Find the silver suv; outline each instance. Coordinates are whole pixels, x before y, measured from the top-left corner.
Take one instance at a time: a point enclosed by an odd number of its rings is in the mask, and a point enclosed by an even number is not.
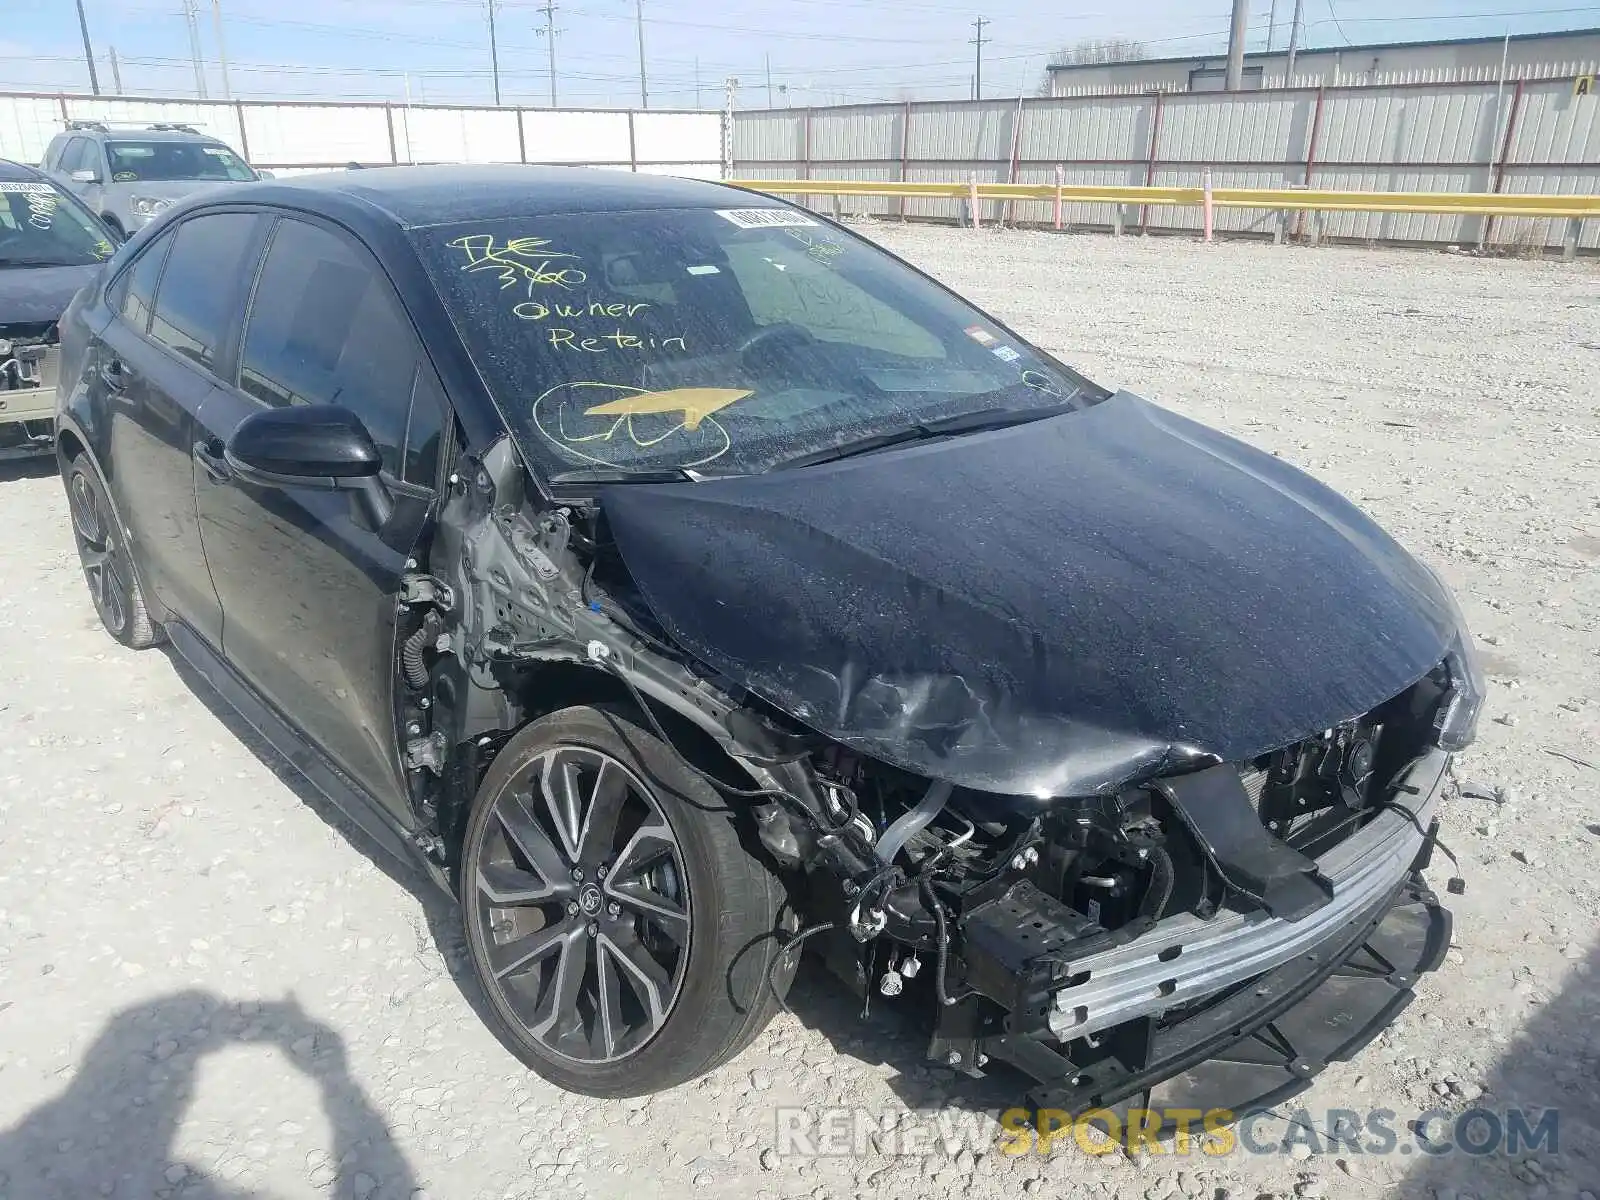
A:
[[[177,200],[207,186],[253,181],[261,176],[221,140],[181,124],[118,126],[96,121],[74,121],[48,145],[40,167],[72,191],[121,236],[129,236]]]

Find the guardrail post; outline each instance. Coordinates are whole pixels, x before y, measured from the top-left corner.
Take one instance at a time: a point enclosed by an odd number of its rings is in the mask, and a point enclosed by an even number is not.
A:
[[[1063,204],[1064,168],[1063,164],[1056,164],[1054,170],[1055,186],[1053,220],[1054,229],[1059,232],[1063,227]]]
[[[1572,261],[1576,259],[1579,246],[1582,228],[1583,218],[1577,216],[1569,218],[1563,242],[1562,253],[1562,261]]]
[[[969,178],[969,201],[972,227],[975,231],[981,228],[981,218],[979,210],[978,183],[977,173],[972,173]]]
[[[1214,208],[1211,171],[1207,167],[1203,172],[1202,178],[1203,200],[1203,241],[1209,243],[1213,241],[1214,221]]]
[[[1113,226],[1112,230],[1114,238],[1123,236],[1125,215],[1124,214],[1124,207],[1120,204],[1116,204],[1113,209]]]
[[[1282,245],[1285,239],[1288,219],[1288,210],[1277,210],[1273,236],[1273,245]]]
[[[1312,215],[1310,238],[1311,246],[1319,246],[1324,232],[1326,214],[1320,210],[1316,210]]]

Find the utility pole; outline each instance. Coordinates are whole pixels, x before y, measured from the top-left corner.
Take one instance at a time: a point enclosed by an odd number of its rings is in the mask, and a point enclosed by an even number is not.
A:
[[[187,25],[198,99],[207,99],[207,90],[200,48],[198,18],[195,0],[184,0],[183,14]]]
[[[700,109],[702,104],[701,81],[698,57],[696,56],[694,60],[695,109]]]
[[[1232,20],[1225,77],[1225,91],[1232,92],[1240,90],[1242,82],[1243,60],[1249,12],[1249,0],[1233,0],[1232,11]]]
[[[767,107],[770,111],[773,107],[773,89],[770,59],[770,53],[764,56],[767,99]]]
[[[1288,43],[1285,77],[1285,86],[1291,86],[1295,67],[1296,57],[1303,18],[1303,0],[1295,0]]]
[[[119,96],[124,94],[120,73],[120,68],[116,48],[112,45],[109,49],[109,56],[113,82],[114,94]]]
[[[1275,29],[1278,0],[1271,0],[1265,50],[1269,55],[1272,51]]]
[[[973,81],[973,87],[974,99],[982,100],[982,48],[985,43],[992,40],[984,37],[983,32],[984,26],[993,23],[980,16],[973,22],[976,32],[975,39],[968,39],[975,47],[976,60]],[[1244,0],[1235,0],[1240,4]]]
[[[488,25],[489,39],[491,54],[491,68],[494,105],[498,107],[502,103],[501,94],[496,31],[495,8],[495,0],[487,0]]]
[[[639,64],[640,98],[642,108],[648,109],[648,97],[646,77],[645,45],[642,12],[642,0],[636,0],[636,22],[638,46]]]
[[[96,95],[100,95],[100,90],[83,2],[83,0],[76,0],[77,14],[81,32],[86,63],[88,70],[92,93]]]
[[[557,105],[557,83],[554,41],[557,32],[554,26],[554,16],[558,6],[551,0],[547,0],[539,10],[545,14],[545,26],[539,33],[547,38],[550,106],[553,110]]]
[[[214,31],[218,47],[223,99],[231,99],[228,59],[226,52],[220,0],[212,0]]]

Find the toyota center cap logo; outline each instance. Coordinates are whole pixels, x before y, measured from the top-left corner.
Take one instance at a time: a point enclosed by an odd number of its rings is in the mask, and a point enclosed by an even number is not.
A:
[[[591,916],[598,913],[602,903],[600,889],[592,883],[584,886],[579,892],[578,901],[581,910],[586,914]]]

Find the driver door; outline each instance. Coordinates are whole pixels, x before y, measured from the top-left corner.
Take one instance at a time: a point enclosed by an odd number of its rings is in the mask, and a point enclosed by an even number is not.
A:
[[[428,518],[439,484],[440,448],[448,421],[442,391],[414,329],[382,268],[366,249],[342,231],[307,220],[280,216],[268,238],[233,370],[201,411],[193,476],[201,537],[223,613],[222,654],[251,685],[365,790],[408,820],[395,717],[395,607],[401,577]],[[348,493],[257,483],[235,476],[224,461],[224,446],[239,423],[264,407],[336,403],[358,415],[384,456],[383,478],[396,500],[391,518],[378,528]]]

